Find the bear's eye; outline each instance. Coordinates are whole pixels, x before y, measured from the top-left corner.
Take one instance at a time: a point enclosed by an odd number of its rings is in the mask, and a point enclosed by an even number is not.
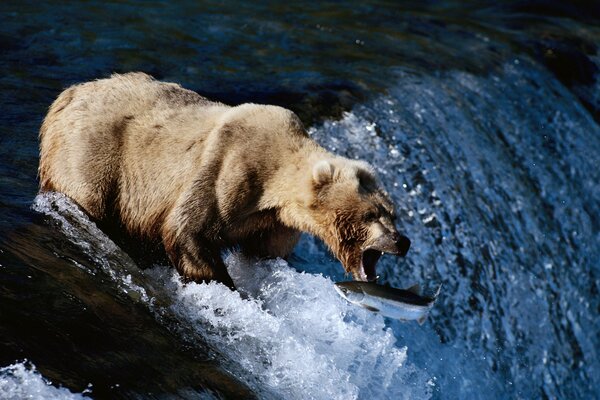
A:
[[[365,220],[370,221],[374,221],[378,219],[379,219],[379,215],[377,212],[373,211],[370,211],[365,214]]]

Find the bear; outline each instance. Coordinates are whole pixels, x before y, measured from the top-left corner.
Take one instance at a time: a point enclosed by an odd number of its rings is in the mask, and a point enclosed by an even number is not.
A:
[[[352,160],[328,152],[310,137],[295,113],[282,107],[249,103],[233,106],[210,100],[177,84],[158,81],[145,73],[131,72],[72,86],[63,91],[50,107],[40,129],[40,155],[39,168],[40,192],[51,191],[63,193],[77,203],[94,221],[101,222],[113,219],[133,238],[159,242],[184,281],[206,282],[215,280],[235,289],[222,258],[223,251],[234,249],[249,257],[287,257],[291,252],[303,231],[321,239],[356,281],[373,281],[377,279],[376,264],[383,253],[405,256],[410,246],[410,240],[396,230],[393,204],[379,183],[371,166],[364,161]]]

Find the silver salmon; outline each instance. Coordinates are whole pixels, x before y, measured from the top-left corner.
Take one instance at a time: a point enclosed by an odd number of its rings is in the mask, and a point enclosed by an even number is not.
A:
[[[421,324],[424,322],[429,311],[433,306],[441,289],[441,284],[433,296],[421,296],[418,284],[406,289],[399,289],[378,285],[373,282],[350,281],[348,282],[339,282],[335,283],[335,288],[340,295],[350,302],[387,317],[403,320],[416,320]]]

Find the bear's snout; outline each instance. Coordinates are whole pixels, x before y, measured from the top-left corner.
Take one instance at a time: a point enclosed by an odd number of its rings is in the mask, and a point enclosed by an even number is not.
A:
[[[406,255],[410,247],[411,243],[411,241],[405,236],[401,235],[397,233],[393,233],[393,240],[394,240],[396,244],[396,248],[398,249],[398,254],[402,257]]]
[[[405,256],[409,250],[411,242],[407,237],[402,235],[395,231],[393,231],[382,235],[370,245],[367,248],[376,250],[387,253],[394,254],[400,256]]]

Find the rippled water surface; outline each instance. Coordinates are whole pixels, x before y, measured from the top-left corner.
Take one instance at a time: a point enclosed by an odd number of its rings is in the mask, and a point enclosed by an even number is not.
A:
[[[0,398],[197,398],[334,399],[549,398],[588,399],[600,397],[600,300],[600,159],[599,8],[594,2],[423,2],[419,5],[390,2],[331,3],[147,2],[24,2],[0,6]],[[290,260],[252,261],[230,253],[225,260],[240,292],[234,293],[217,284],[181,284],[177,273],[160,262],[144,270],[61,194],[37,195],[38,128],[49,104],[69,84],[139,69],[232,105],[249,101],[287,106],[298,113],[317,142],[335,153],[372,162],[396,204],[400,228],[414,243],[406,259],[381,258],[378,268],[382,281],[397,287],[443,283],[442,293],[425,325],[388,320],[344,302],[333,289],[332,282],[343,278],[342,268],[319,241],[304,236]]]

